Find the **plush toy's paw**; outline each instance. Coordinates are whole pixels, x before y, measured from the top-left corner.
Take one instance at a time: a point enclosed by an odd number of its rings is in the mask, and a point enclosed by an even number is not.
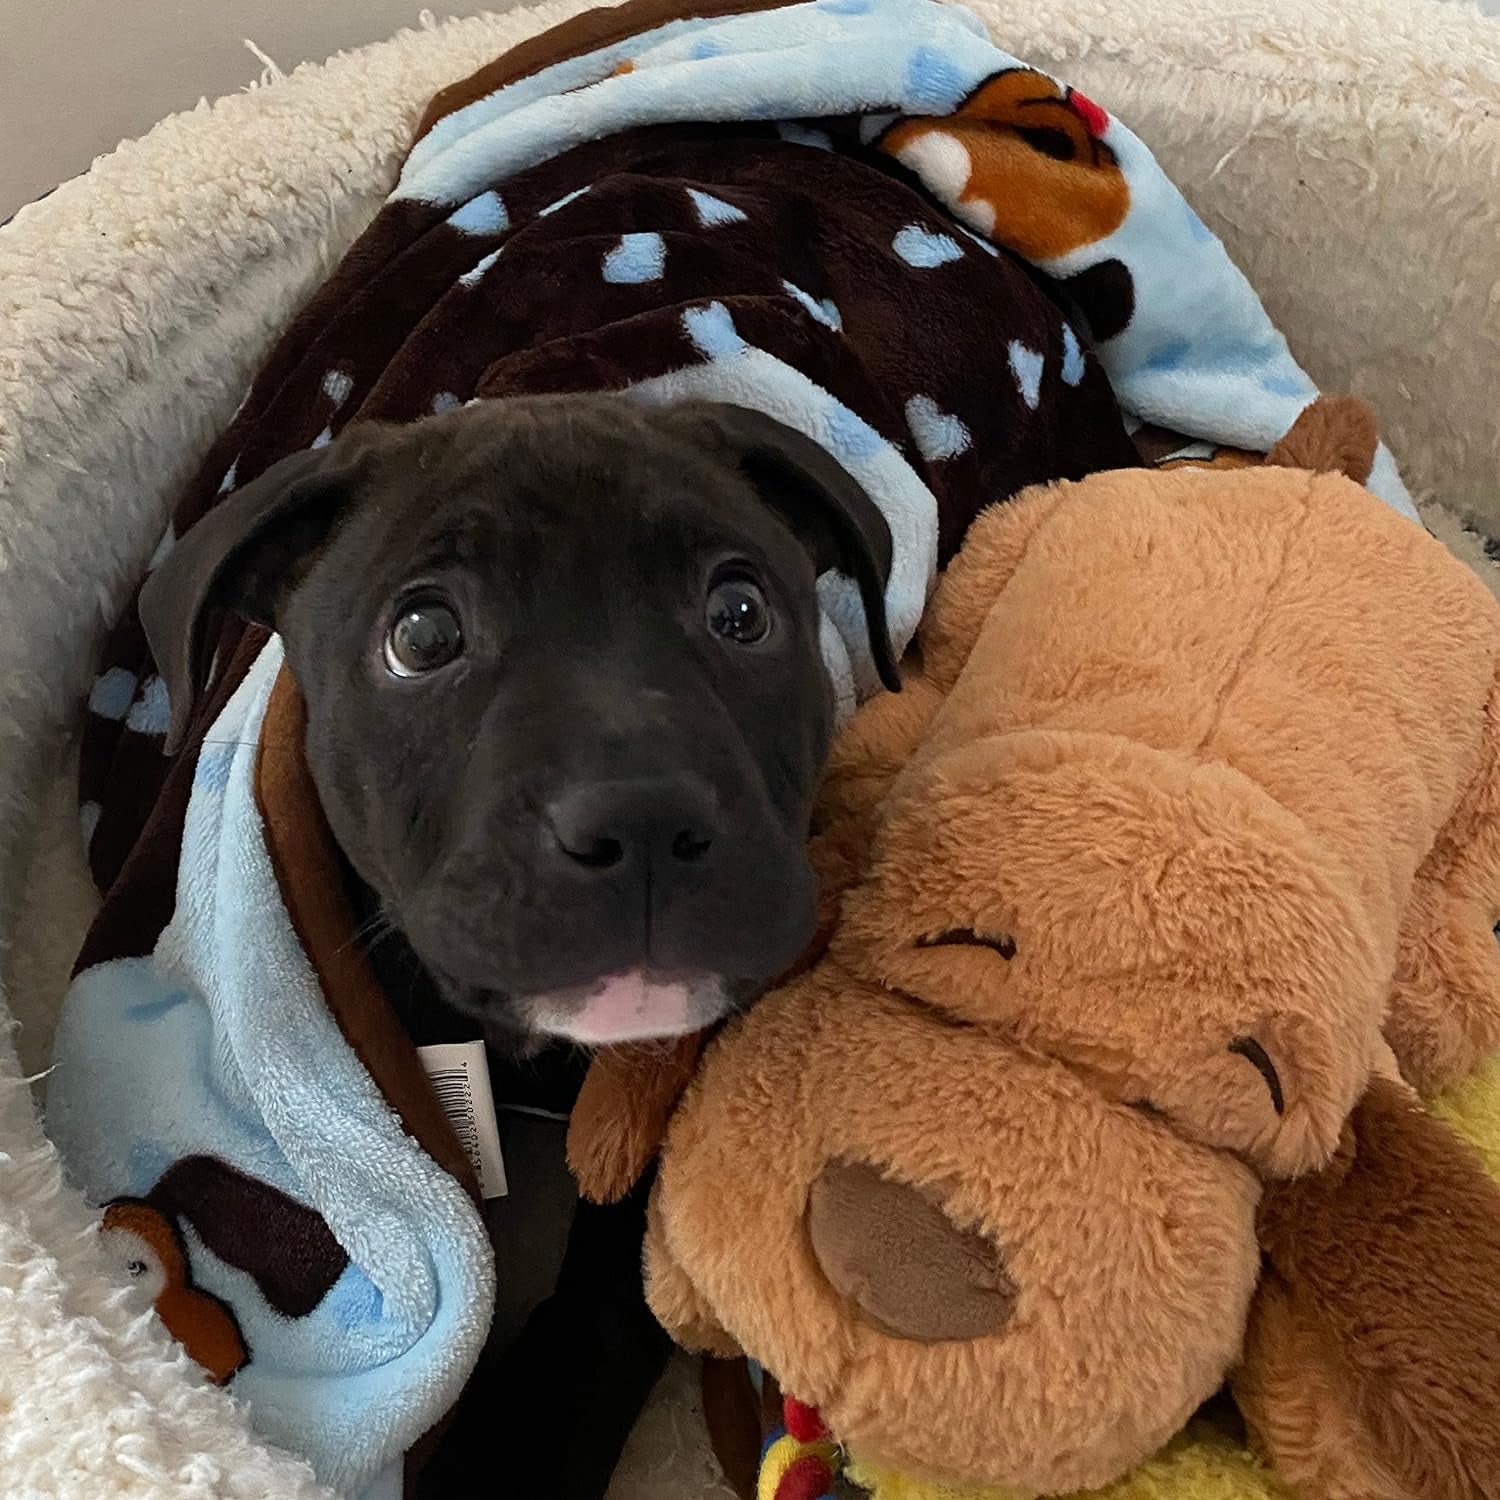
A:
[[[1345,1143],[1329,1170],[1269,1190],[1259,1220],[1268,1266],[1249,1321],[1244,1363],[1234,1390],[1256,1441],[1282,1474],[1306,1500],[1477,1500],[1500,1492],[1500,1190],[1462,1143],[1400,1084],[1377,1078],[1354,1113]]]
[[[1002,1251],[982,1235],[954,1224],[936,1198],[885,1175],[865,1162],[830,1162],[812,1183],[808,1197],[807,1226],[813,1252],[833,1288],[858,1308],[861,1316],[884,1332],[915,1341],[968,1340],[997,1332],[1011,1319],[1018,1291],[1005,1269]]]
[[[1272,1268],[1267,1270],[1258,1291],[1248,1333],[1243,1365],[1233,1380],[1234,1395],[1255,1437],[1256,1445],[1295,1492],[1309,1500],[1413,1500],[1413,1496],[1378,1462],[1352,1409],[1351,1395],[1342,1371],[1330,1361],[1322,1330],[1298,1311],[1291,1289]]]
[[[567,1159],[583,1197],[599,1204],[619,1201],[641,1177],[659,1149],[670,1114],[694,1073],[703,1039],[694,1034],[673,1041],[640,1043],[600,1049],[587,1073],[569,1120]]]
[[[662,1211],[661,1186],[658,1181],[647,1207],[647,1229],[643,1251],[645,1296],[653,1314],[677,1344],[686,1349],[724,1359],[737,1359],[744,1353],[736,1341],[724,1329],[708,1303],[672,1253]]]

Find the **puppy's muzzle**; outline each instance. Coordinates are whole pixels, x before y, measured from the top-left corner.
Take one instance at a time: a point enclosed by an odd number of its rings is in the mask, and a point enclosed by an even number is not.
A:
[[[544,861],[552,866],[550,878],[582,882],[589,899],[640,913],[645,965],[605,976],[591,985],[530,997],[528,1018],[535,1028],[586,1043],[598,1044],[688,1032],[719,1018],[732,1002],[722,983],[709,974],[664,972],[652,968],[653,931],[678,896],[712,878],[711,861],[726,843],[719,801],[709,783],[687,772],[619,780],[585,780],[565,787],[544,809],[544,820],[551,839]]]

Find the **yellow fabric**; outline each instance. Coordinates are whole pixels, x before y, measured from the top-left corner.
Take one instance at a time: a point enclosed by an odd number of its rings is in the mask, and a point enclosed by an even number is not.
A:
[[[1211,1423],[1194,1423],[1162,1452],[1113,1485],[1089,1493],[1086,1500],[1291,1500],[1291,1494],[1243,1448]],[[921,1481],[854,1461],[846,1471],[850,1479],[869,1490],[873,1500],[1014,1500],[1014,1491],[982,1486],[953,1486]]]
[[[950,1485],[917,1479],[871,1464],[865,1464],[855,1460],[844,1471],[853,1482],[868,1490],[875,1500],[1010,1500],[1013,1492],[997,1487]]]
[[[1479,1152],[1491,1174],[1500,1180],[1500,1055],[1491,1058],[1465,1080],[1439,1096],[1434,1105],[1434,1111]]]
[[[1074,1500],[1292,1500],[1291,1494],[1249,1451],[1213,1423],[1199,1420],[1157,1455],[1114,1484]],[[1496,1056],[1434,1102],[1434,1110],[1480,1153],[1492,1174],[1500,1180],[1500,1056]],[[852,1459],[844,1471],[851,1480],[869,1491],[872,1500],[1016,1500],[1015,1493],[1003,1487],[949,1485],[916,1479]],[[764,1470],[758,1500],[774,1500],[775,1482],[768,1487]],[[798,1445],[775,1472],[777,1481],[793,1459],[806,1449]],[[775,1449],[766,1455],[768,1466]]]

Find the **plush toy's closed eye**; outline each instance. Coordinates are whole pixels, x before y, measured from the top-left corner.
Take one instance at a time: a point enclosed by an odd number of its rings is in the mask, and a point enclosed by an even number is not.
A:
[[[1228,1050],[1232,1053],[1242,1056],[1260,1073],[1266,1084],[1276,1114],[1281,1117],[1285,1112],[1285,1096],[1279,1073],[1265,1048],[1255,1037],[1246,1035],[1237,1037],[1230,1042]]]
[[[1009,960],[1015,957],[1017,950],[1015,939],[1005,934],[990,936],[981,935],[970,928],[958,928],[948,930],[933,937],[919,939],[916,946],[920,948],[932,948],[948,946],[976,946],[990,949],[1004,959]]]

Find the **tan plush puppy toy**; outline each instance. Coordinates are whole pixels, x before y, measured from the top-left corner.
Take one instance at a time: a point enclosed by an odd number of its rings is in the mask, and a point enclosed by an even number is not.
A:
[[[1285,1477],[1325,1500],[1429,1500],[1500,1495],[1500,1191],[1401,1080],[1431,1092],[1500,1045],[1500,965],[1492,932],[1500,899],[1500,608],[1467,568],[1361,488],[1374,448],[1374,421],[1357,401],[1321,401],[1258,469],[1111,472],[1029,493],[981,518],[935,596],[903,694],[868,706],[840,744],[824,801],[820,857],[843,899],[828,954],[714,1039],[667,1128],[647,1241],[648,1293],[659,1318],[688,1346],[752,1355],[857,1455],[910,1472],[1056,1495],[1113,1480],[1169,1439],[1231,1375],[1255,1437]],[[675,1084],[666,1068],[652,1091],[620,1061],[586,1093],[573,1141],[587,1189],[614,1191],[644,1160]]]

